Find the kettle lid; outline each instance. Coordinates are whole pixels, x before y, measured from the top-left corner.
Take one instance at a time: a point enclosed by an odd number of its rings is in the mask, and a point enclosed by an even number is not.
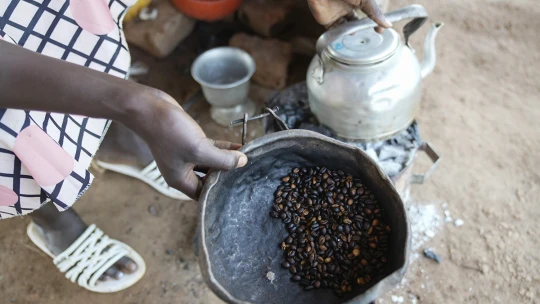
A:
[[[400,38],[398,33],[392,29],[385,29],[382,34],[377,33],[372,27],[368,29],[361,30],[348,35],[341,36],[331,43],[326,50],[327,54],[333,59],[342,63],[356,65],[371,64],[382,61],[393,55],[400,43]]]

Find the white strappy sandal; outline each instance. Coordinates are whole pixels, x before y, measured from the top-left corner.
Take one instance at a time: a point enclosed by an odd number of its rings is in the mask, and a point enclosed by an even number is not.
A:
[[[53,262],[62,273],[65,273],[66,278],[88,290],[99,293],[114,293],[125,289],[133,285],[141,279],[146,270],[146,265],[142,257],[129,246],[117,240],[111,239],[93,224],[89,226],[85,232],[67,249],[59,255],[54,256],[47,247],[45,242],[39,233],[35,224],[31,223],[27,229],[27,233],[32,242],[44,252],[53,258]],[[121,279],[117,280],[97,281],[103,273],[124,256],[133,260],[137,265],[137,270],[131,274],[125,274]],[[104,248],[108,248],[105,252]]]
[[[151,162],[146,168],[142,169],[132,166],[120,164],[113,164],[100,161],[94,159],[94,164],[99,168],[111,171],[129,176],[140,180],[149,185],[162,194],[171,198],[179,200],[190,200],[190,198],[183,193],[169,186],[164,179],[159,170],[155,161]]]

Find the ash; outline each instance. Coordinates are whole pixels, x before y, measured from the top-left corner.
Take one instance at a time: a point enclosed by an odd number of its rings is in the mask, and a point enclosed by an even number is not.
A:
[[[436,204],[431,204],[413,203],[408,207],[407,213],[411,224],[412,240],[411,245],[412,253],[411,260],[413,261],[417,259],[421,256],[420,253],[424,248],[425,244],[431,240],[439,232],[441,224],[443,222],[440,214],[440,210]]]
[[[380,165],[383,170],[391,177],[395,176],[411,163],[413,159],[417,149],[421,143],[419,131],[415,120],[409,127],[397,135],[389,139],[375,142],[361,143],[347,142],[361,149]],[[279,107],[278,116],[286,123],[290,129],[303,129],[310,130],[339,140],[332,130],[320,124],[310,110],[308,100],[306,83],[302,82],[288,88],[271,98],[267,106],[271,108]],[[270,117],[265,120],[265,133],[272,133],[280,130],[276,123]]]

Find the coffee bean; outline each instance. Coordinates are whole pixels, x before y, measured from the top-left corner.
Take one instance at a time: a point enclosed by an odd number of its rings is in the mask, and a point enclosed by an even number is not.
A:
[[[307,290],[322,288],[332,288],[338,297],[351,290],[354,283],[364,285],[370,282],[373,278],[378,279],[384,273],[388,243],[388,238],[391,228],[383,222],[384,210],[380,208],[374,195],[357,178],[342,171],[335,171],[322,167],[315,168],[294,168],[288,176],[282,178],[274,194],[274,202],[269,213],[271,217],[281,219],[289,233],[279,247],[284,251],[285,259],[281,266],[288,269],[292,276],[291,280],[297,282]]]
[[[364,222],[363,227],[364,230],[369,230],[370,227],[371,229],[371,224],[368,222]]]
[[[295,266],[293,265],[291,266],[290,266],[289,270],[292,274],[296,274],[297,272],[297,270]]]

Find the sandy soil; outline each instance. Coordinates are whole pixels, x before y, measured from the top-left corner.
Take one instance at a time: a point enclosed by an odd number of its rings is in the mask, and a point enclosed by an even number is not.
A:
[[[540,157],[537,152],[540,148],[540,89],[540,41],[536,35],[540,25],[540,3],[536,0],[480,0],[415,1],[423,4],[431,14],[432,20],[446,22],[437,42],[438,63],[434,72],[424,83],[424,96],[419,123],[423,138],[431,143],[444,158],[429,183],[412,188],[411,216],[415,242],[415,256],[403,284],[378,301],[382,303],[539,303],[540,275],[540,254],[538,250],[540,235],[540,173]],[[144,184],[113,173],[98,174],[94,185],[75,207],[87,222],[95,223],[112,236],[126,242],[138,250],[147,262],[148,270],[143,280],[131,289],[112,295],[101,295],[88,292],[67,281],[54,267],[49,258],[35,248],[24,234],[29,218],[0,221],[0,303],[130,303],[221,303],[202,283],[192,245],[196,223],[196,203],[169,200],[157,194]],[[155,62],[141,56],[153,65],[153,71],[145,83],[167,90],[180,101],[194,93],[197,88],[182,68],[186,58],[175,55],[165,61]],[[209,121],[205,102],[199,102],[189,110],[203,126],[209,136],[239,141],[239,129],[221,129]],[[442,263],[438,264],[423,257],[420,251],[430,248],[441,256]],[[255,87],[251,98],[261,103],[269,92]],[[422,35],[418,34],[413,41],[420,54]],[[390,7],[399,7],[413,1],[394,0]],[[255,126],[253,136],[259,135],[260,126]],[[425,163],[420,161],[415,170],[420,171]],[[462,220],[464,224],[458,228],[455,219]],[[159,75],[177,75],[172,78]]]

